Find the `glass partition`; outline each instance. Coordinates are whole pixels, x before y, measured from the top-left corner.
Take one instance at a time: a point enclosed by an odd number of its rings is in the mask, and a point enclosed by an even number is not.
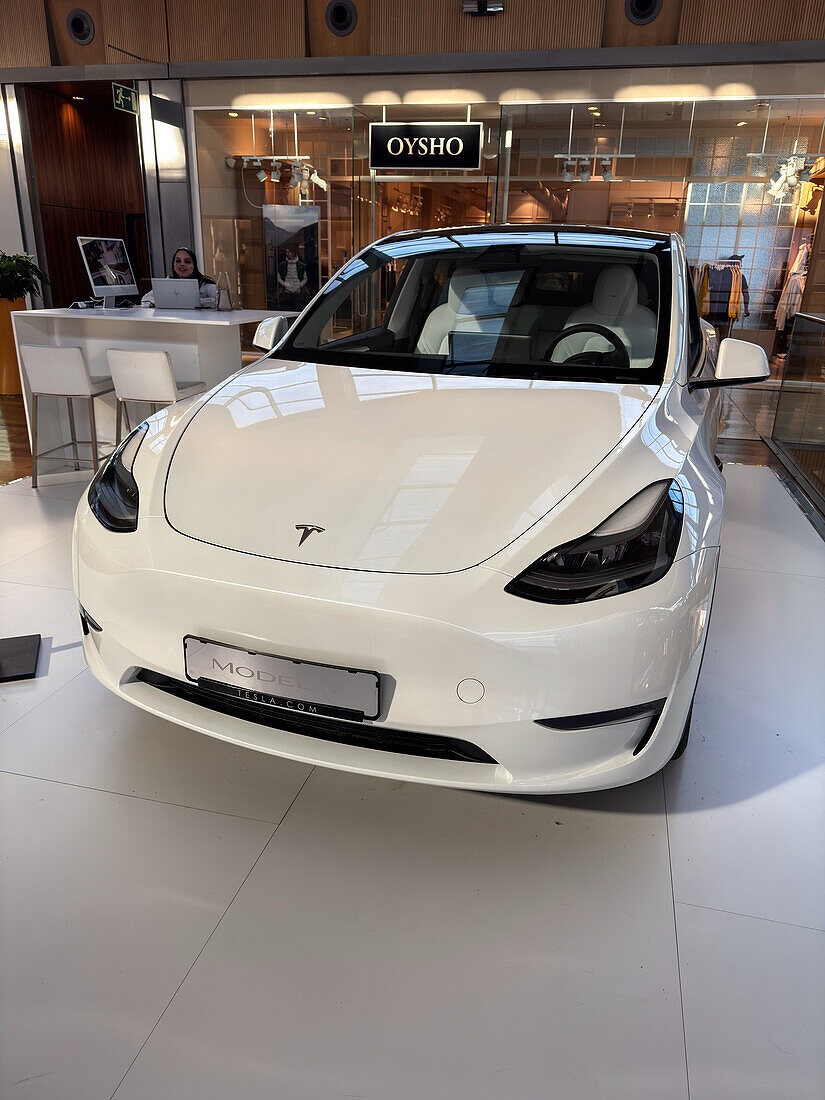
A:
[[[291,111],[224,109],[195,111],[195,131],[204,271],[213,276],[227,270],[235,305],[244,308],[301,309],[318,287],[354,253],[357,222],[354,215],[353,113],[351,109]]]
[[[773,431],[773,439],[796,474],[800,475],[817,497],[820,509],[825,511],[825,317],[799,314],[796,319],[780,389]]]
[[[236,302],[247,307],[301,309],[316,288],[367,243],[395,232],[506,221],[528,225],[544,222],[612,226],[682,233],[702,313],[720,332],[762,344],[771,359],[772,373],[778,378],[796,310],[805,308],[805,277],[824,181],[811,170],[824,144],[825,102],[822,98],[769,100],[512,104],[398,104],[336,109],[197,109],[194,113],[204,271],[228,271]],[[385,119],[395,122],[477,120],[483,124],[481,169],[456,171],[372,172],[368,162],[368,124]]]

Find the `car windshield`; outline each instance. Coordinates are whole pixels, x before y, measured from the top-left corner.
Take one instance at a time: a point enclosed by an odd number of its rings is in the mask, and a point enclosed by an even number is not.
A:
[[[499,232],[479,230],[384,240],[353,259],[328,283],[278,351],[278,357],[398,371],[527,379],[590,381],[597,383],[661,383],[666,356],[670,307],[670,254],[667,239],[617,234],[552,231]]]

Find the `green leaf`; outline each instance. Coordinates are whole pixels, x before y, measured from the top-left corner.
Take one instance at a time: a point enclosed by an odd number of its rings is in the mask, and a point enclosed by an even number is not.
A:
[[[0,250],[0,298],[13,300],[30,295],[42,296],[42,286],[49,285],[49,279],[35,264],[28,254],[8,254]]]

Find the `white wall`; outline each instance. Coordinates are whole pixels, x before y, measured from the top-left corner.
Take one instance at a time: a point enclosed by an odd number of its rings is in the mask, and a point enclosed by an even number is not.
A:
[[[0,250],[10,253],[18,253],[23,251],[23,242],[18,213],[18,207],[13,175],[8,128],[4,105],[0,102]]]

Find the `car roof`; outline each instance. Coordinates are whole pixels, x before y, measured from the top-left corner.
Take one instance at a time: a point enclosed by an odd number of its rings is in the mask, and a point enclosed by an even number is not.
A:
[[[604,237],[616,236],[626,242],[637,239],[649,246],[651,241],[667,244],[671,241],[673,234],[627,228],[572,224],[568,223],[546,223],[532,222],[528,224],[497,223],[480,226],[472,225],[425,230],[411,230],[399,232],[382,238],[374,244],[415,239],[450,238],[468,233],[479,239],[485,236],[497,237],[510,233],[523,235],[531,233],[544,234],[551,232],[563,234],[574,233],[578,236],[583,234]]]

